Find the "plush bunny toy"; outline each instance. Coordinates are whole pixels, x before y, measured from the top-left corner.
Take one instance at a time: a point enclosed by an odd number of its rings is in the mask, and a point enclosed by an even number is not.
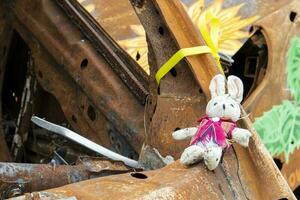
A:
[[[231,145],[230,140],[236,142],[245,147],[247,147],[251,134],[248,130],[239,128],[236,127],[236,122],[240,117],[241,113],[240,106],[243,96],[243,83],[237,76],[228,76],[227,86],[228,94],[225,93],[226,85],[226,80],[224,76],[219,74],[214,77],[211,82],[209,87],[211,94],[211,99],[208,103],[206,109],[206,116],[198,120],[199,126],[197,127],[187,128],[176,131],[172,134],[173,138],[177,140],[181,140],[191,138],[190,146],[185,149],[180,158],[181,163],[188,165],[193,164],[203,159],[209,170],[212,170],[216,168],[220,162],[223,150],[227,148]]]

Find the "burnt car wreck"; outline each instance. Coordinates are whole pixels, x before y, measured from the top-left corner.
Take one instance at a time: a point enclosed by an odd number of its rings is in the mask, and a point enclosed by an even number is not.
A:
[[[291,16],[291,11],[296,14],[300,7],[299,1],[283,1],[275,4],[269,10],[265,9],[272,4],[271,0],[257,1],[260,18],[251,26],[252,35],[232,58],[221,54],[221,64],[227,68],[226,75],[238,75],[245,84],[245,99],[242,110],[243,117],[237,124],[253,133],[247,149],[234,144],[229,153],[225,154],[218,168],[212,172],[207,170],[203,162],[186,168],[177,160],[189,141],[174,142],[171,136],[173,131],[195,125],[195,119],[204,114],[207,101],[210,97],[209,86],[210,80],[220,72],[213,57],[209,53],[188,57],[181,61],[163,78],[158,86],[154,76],[157,71],[175,52],[182,48],[204,45],[205,41],[192,23],[184,7],[179,0],[130,0],[126,3],[131,6],[145,31],[148,51],[149,76],[140,66],[87,11],[77,0],[1,0],[0,5],[0,55],[1,106],[0,119],[3,127],[0,133],[0,199],[192,199],[296,199],[293,192],[298,185],[291,189],[282,173],[265,147],[252,124],[255,118],[282,100],[292,96],[285,89],[285,75],[284,71],[285,55],[280,49],[287,50],[292,37],[299,35],[298,18]],[[35,116],[76,133],[85,138],[87,142],[85,147],[81,139],[63,137],[49,124],[43,128],[31,121]],[[131,165],[118,159],[109,159],[92,147],[90,141],[138,163]],[[283,28],[287,29],[287,33],[275,34]],[[278,96],[267,96],[278,90]],[[278,41],[287,40],[284,45]],[[289,166],[284,164],[283,170]]]

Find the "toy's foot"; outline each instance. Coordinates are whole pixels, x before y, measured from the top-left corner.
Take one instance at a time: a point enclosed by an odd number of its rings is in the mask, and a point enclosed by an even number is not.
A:
[[[204,161],[206,165],[209,170],[214,170],[218,165],[221,159],[222,153],[222,148],[220,147],[210,147],[212,148],[208,148],[205,152],[206,152],[204,156]]]
[[[192,145],[192,146],[187,147],[182,154],[180,160],[181,163],[185,165],[190,165],[195,163],[199,161],[203,158],[204,153],[204,149],[196,145]]]

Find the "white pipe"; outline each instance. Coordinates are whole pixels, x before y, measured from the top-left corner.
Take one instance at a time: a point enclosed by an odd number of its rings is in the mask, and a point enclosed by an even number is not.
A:
[[[116,161],[123,161],[126,165],[134,168],[138,168],[139,166],[137,161],[126,157],[116,153],[102,146],[95,143],[95,142],[91,141],[72,131],[66,128],[47,121],[38,117],[34,116],[31,119],[32,123],[33,122],[37,125],[52,132],[56,133],[73,141],[82,145],[91,150],[109,158]]]

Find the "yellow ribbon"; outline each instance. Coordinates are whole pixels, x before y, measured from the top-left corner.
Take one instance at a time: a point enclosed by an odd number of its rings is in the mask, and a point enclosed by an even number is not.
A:
[[[195,55],[207,53],[211,53],[212,55],[216,60],[217,65],[220,71],[224,74],[222,67],[220,63],[220,58],[218,52],[218,43],[220,26],[220,22],[217,17],[216,17],[209,11],[205,11],[200,17],[199,24],[199,28],[202,35],[204,39],[207,44],[207,46],[200,46],[187,48],[183,48],[179,50],[161,67],[155,75],[158,86],[160,82],[160,81],[178,62],[185,57]],[[207,25],[207,21],[211,21],[210,28],[210,32],[208,29]]]

